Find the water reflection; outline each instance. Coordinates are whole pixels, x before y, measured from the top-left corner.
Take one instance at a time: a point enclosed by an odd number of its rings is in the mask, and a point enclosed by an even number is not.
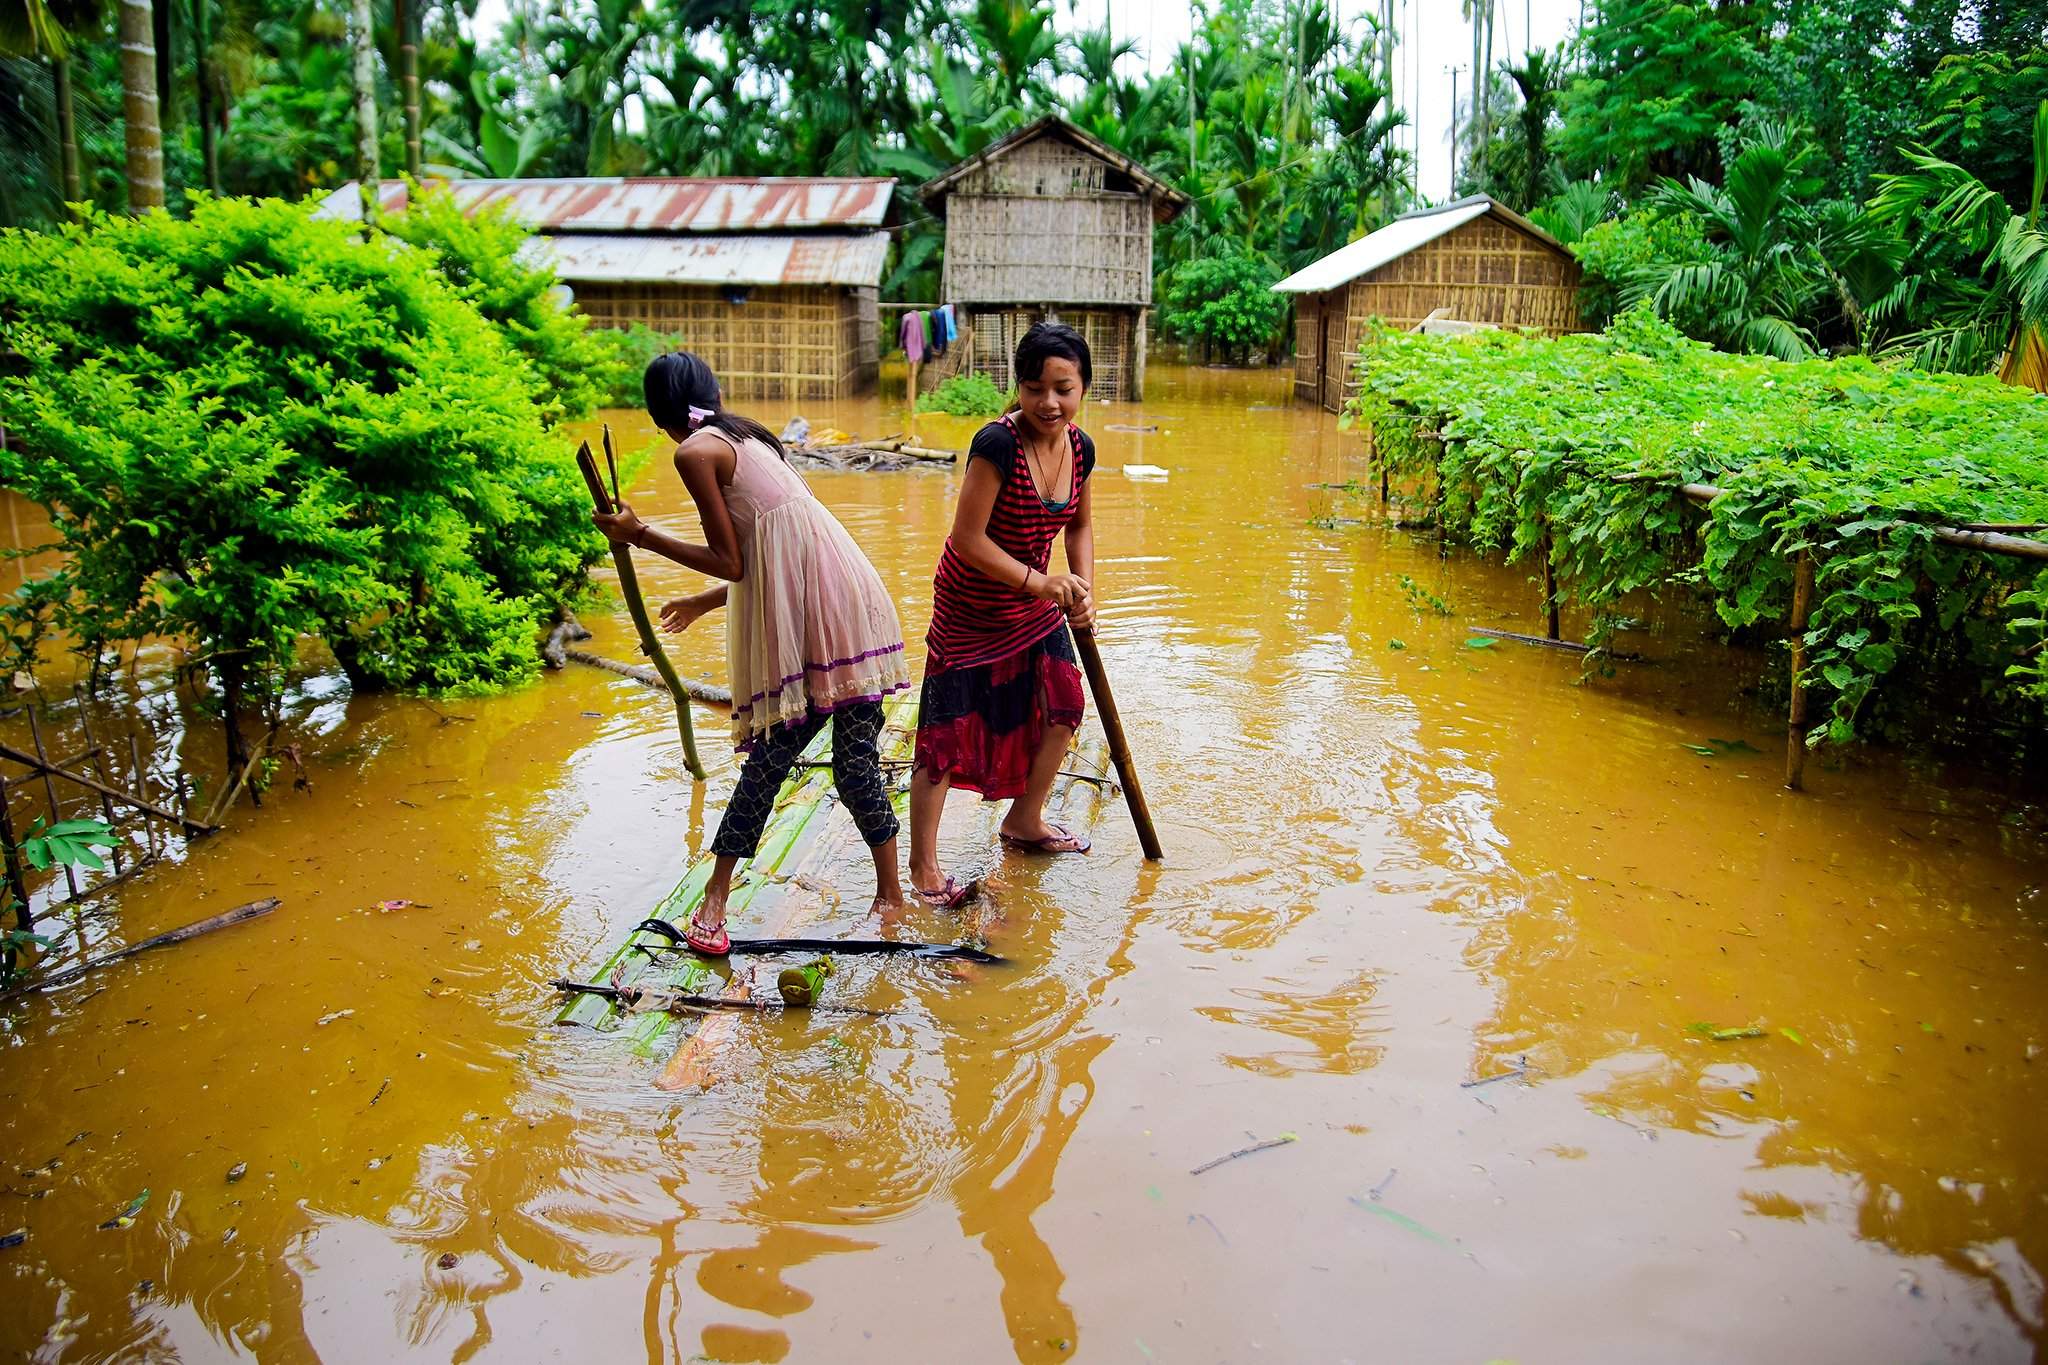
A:
[[[294,695],[314,783],[64,928],[85,952],[266,893],[287,900],[273,919],[128,965],[96,986],[16,1006],[0,1026],[12,1169],[0,1173],[0,1225],[31,1236],[0,1259],[16,1297],[0,1345],[41,1356],[526,1359],[553,1353],[657,1359],[1428,1359],[2019,1357],[2042,1348],[2044,946],[2040,811],[1966,769],[1862,753],[1794,799],[1775,786],[1775,721],[1744,700],[1747,667],[1666,604],[1639,665],[1589,685],[1556,653],[1467,646],[1470,625],[1534,626],[1530,583],[1374,521],[1377,498],[1333,488],[1361,475],[1354,439],[1288,401],[1285,375],[1161,369],[1153,402],[1094,409],[1104,650],[1170,859],[1149,868],[1113,804],[1088,859],[1003,859],[986,809],[948,812],[948,863],[995,873],[986,930],[1015,966],[977,974],[857,959],[831,984],[832,999],[894,1014],[745,1020],[721,1029],[700,1089],[656,1091],[665,1058],[550,1025],[550,978],[596,956],[674,883],[732,786],[731,758],[709,741],[710,783],[684,780],[666,702],[630,682],[579,668],[513,697],[448,704],[353,696],[317,675]],[[871,555],[917,635],[958,474],[809,476]],[[216,744],[159,656],[121,676],[129,706],[197,763]],[[686,499],[657,459],[632,495],[643,514],[692,531]],[[863,436],[902,425],[873,400],[804,414]],[[685,674],[722,672],[716,623],[670,642]],[[622,613],[587,610],[598,653],[633,656]],[[843,893],[866,877],[860,850],[841,839],[820,874]],[[865,898],[821,899],[818,933],[847,933]],[[700,586],[674,565],[642,565],[652,597]],[[973,422],[921,418],[924,440],[964,446]],[[1703,760],[1683,744],[1742,737],[1760,752]],[[119,1233],[96,1226],[147,1186],[146,1216]],[[902,932],[950,939],[966,926],[919,911]],[[1193,1174],[1215,1158],[1286,1131],[1297,1141]],[[630,413],[612,417],[629,449],[655,439]],[[1126,479],[1125,462],[1168,468],[1164,482]]]

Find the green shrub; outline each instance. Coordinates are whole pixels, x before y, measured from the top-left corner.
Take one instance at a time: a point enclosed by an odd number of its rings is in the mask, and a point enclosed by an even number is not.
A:
[[[1191,259],[1174,269],[1168,277],[1164,326],[1173,335],[1211,351],[1220,350],[1233,361],[1242,360],[1249,351],[1270,351],[1278,337],[1289,302],[1270,288],[1280,279],[1279,272],[1263,260],[1239,252]]]
[[[564,305],[553,269],[532,265],[520,252],[532,235],[503,210],[489,205],[468,215],[446,189],[414,190],[405,213],[385,215],[379,224],[393,236],[431,252],[447,280],[506,334],[506,339],[530,361],[544,388],[540,400],[546,420],[587,416],[609,393],[606,345],[591,333],[587,318]]]
[[[535,631],[577,588],[603,547],[588,525],[586,497],[565,452],[545,434],[534,368],[422,252],[404,250],[279,201],[198,200],[190,218],[93,216],[58,233],[0,232],[0,418],[15,438],[0,456],[0,481],[49,508],[64,559],[0,609],[12,654],[0,668],[28,667],[52,625],[65,630],[89,659],[111,642],[163,635],[187,641],[229,697],[261,704],[278,696],[302,638],[323,640],[358,686],[446,690],[499,689],[535,675]]]
[[[1007,411],[1010,397],[997,387],[985,374],[974,372],[952,376],[918,399],[916,411],[966,416],[997,416]]]
[[[681,337],[658,332],[637,321],[626,329],[593,327],[588,336],[602,354],[596,372],[600,392],[599,404],[604,407],[638,409],[644,405],[643,377],[649,363],[657,357],[681,346]]]
[[[1649,209],[1638,209],[1623,216],[1592,225],[1569,248],[1584,270],[1579,299],[1583,320],[1591,327],[1607,327],[1623,310],[1621,300],[1630,280],[1665,264],[1708,260],[1713,254],[1699,219],[1689,214],[1661,215]],[[1695,336],[1705,324],[1705,317],[1675,318],[1679,331]]]

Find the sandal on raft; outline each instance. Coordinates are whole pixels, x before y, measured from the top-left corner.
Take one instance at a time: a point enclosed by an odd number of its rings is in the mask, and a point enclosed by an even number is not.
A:
[[[1030,840],[1004,833],[1000,836],[1004,845],[1016,851],[1049,854],[1088,853],[1092,847],[1091,842],[1083,836],[1075,835],[1059,825],[1050,825],[1054,833],[1043,838]]]
[[[926,891],[911,885],[912,894],[927,905],[941,910],[953,910],[961,908],[975,897],[979,889],[978,883],[970,882],[964,885],[949,875],[941,889]]]
[[[731,943],[728,930],[722,922],[715,930],[706,930],[693,915],[687,924],[683,936],[684,941],[692,950],[707,956],[724,956],[729,954]]]

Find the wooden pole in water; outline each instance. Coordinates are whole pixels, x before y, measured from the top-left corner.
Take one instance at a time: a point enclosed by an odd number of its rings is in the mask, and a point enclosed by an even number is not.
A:
[[[1127,743],[1102,660],[1092,631],[1076,629],[1072,634],[1101,718],[1113,761],[1138,833],[1144,857],[1152,861],[1162,861],[1163,854]]]
[[[656,635],[638,585],[629,547],[616,543],[609,544],[626,607],[636,629],[642,649],[666,683],[675,703],[687,768],[696,782],[705,782],[707,775],[696,748],[690,714],[688,693]],[[599,475],[587,441],[579,445],[576,458],[596,510],[606,512],[617,510]],[[607,424],[602,433],[610,460],[610,432]]]
[[[1542,558],[1542,588],[1546,613],[1546,634],[1550,641],[1561,641],[1560,609],[1554,567],[1552,561],[1552,544],[1547,523],[1538,548]]]
[[[1810,550],[1801,549],[1795,562],[1794,592],[1789,625],[1792,651],[1790,697],[1788,714],[1785,787],[1794,791],[1803,790],[1803,769],[1807,751],[1806,738],[1807,701],[1804,678],[1807,661],[1805,636],[1814,588],[1814,569]]]

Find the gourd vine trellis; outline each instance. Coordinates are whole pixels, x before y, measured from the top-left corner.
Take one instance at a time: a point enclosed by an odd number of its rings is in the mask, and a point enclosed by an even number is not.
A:
[[[1809,747],[1856,738],[1861,710],[1883,680],[1937,664],[1965,674],[2003,718],[2048,714],[2048,542],[2025,534],[2048,528],[2048,400],[1983,379],[1933,375],[1858,359],[1789,363],[1713,352],[1639,310],[1604,333],[1551,340],[1501,331],[1454,338],[1380,333],[1365,346],[1348,418],[1367,425],[1386,494],[1396,479],[1430,488],[1437,524],[1480,548],[1539,558],[1548,641],[1560,641],[1558,607],[1566,597],[1599,613],[1633,592],[1681,585],[1701,589],[1730,628],[1785,620],[1792,653],[1785,782],[1797,790]],[[1808,693],[1826,694],[1826,724],[1809,725]]]

